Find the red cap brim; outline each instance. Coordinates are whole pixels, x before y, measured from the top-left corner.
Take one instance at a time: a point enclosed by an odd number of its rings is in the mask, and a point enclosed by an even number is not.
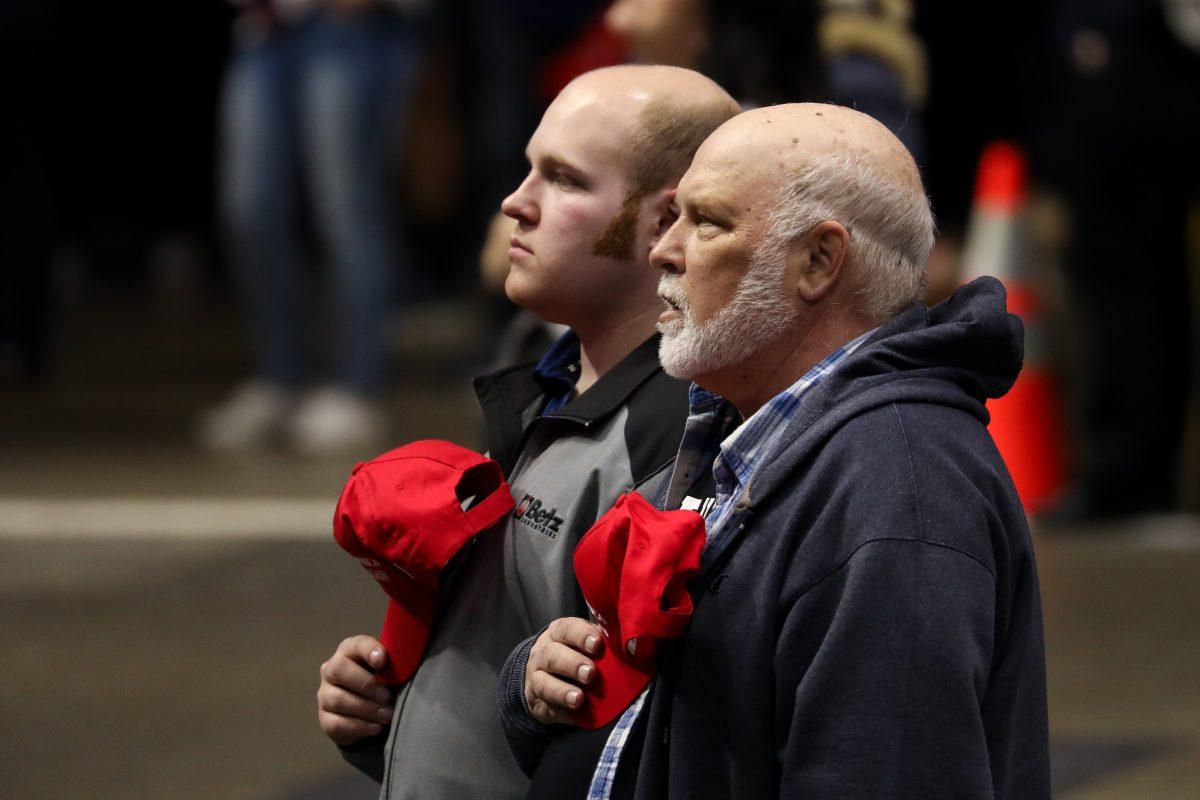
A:
[[[389,685],[400,685],[411,679],[419,667],[426,647],[435,609],[435,597],[431,594],[414,593],[412,598],[403,604],[389,598],[385,619],[379,638],[388,654],[387,664],[378,673],[379,680]]]

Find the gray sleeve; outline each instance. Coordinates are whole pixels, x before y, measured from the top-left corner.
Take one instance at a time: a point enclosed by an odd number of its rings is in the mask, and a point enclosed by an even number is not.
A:
[[[538,767],[545,752],[561,726],[552,726],[541,723],[532,716],[526,703],[524,691],[526,663],[533,645],[542,631],[520,643],[509,656],[500,673],[497,689],[498,711],[502,728],[512,755],[518,766],[526,776],[531,777]]]

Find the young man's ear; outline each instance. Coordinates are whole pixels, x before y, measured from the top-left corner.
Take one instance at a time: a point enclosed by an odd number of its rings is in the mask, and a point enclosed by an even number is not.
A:
[[[799,295],[805,302],[812,303],[818,302],[832,290],[840,279],[849,249],[849,231],[837,221],[827,220],[814,227],[807,235],[792,242],[789,258],[795,260],[797,287]]]
[[[652,217],[655,221],[655,226],[650,243],[651,250],[679,217],[679,211],[675,201],[676,189],[672,187],[655,193],[650,197]]]

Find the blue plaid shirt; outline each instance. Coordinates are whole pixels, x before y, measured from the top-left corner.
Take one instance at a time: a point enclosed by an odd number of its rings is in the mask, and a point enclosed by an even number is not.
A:
[[[803,395],[817,384],[875,331],[870,331],[845,344],[817,364],[795,383],[772,399],[722,440],[718,440],[736,419],[736,412],[728,401],[693,384],[689,393],[690,411],[669,485],[665,508],[679,508],[687,491],[693,484],[700,468],[711,461],[715,486],[715,503],[706,517],[706,548],[721,547],[736,528],[725,529],[737,501],[756,469],[774,458],[790,442],[782,435],[800,407]],[[650,690],[648,686],[619,718],[603,749],[589,788],[588,800],[609,800],[623,748]]]

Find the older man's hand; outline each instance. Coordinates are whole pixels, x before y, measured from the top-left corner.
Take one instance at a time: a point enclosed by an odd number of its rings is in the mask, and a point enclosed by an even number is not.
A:
[[[574,724],[570,713],[580,708],[586,699],[582,688],[595,678],[595,665],[589,656],[597,656],[603,646],[602,634],[597,626],[581,618],[560,618],[553,621],[535,642],[530,651],[525,674],[525,699],[533,717],[544,724]]]
[[[318,721],[321,728],[329,738],[339,745],[345,746],[379,733],[385,724],[390,723],[394,711],[392,691],[380,683],[374,674],[386,665],[387,653],[381,643],[372,637],[361,635],[344,639],[333,654],[320,668],[321,681],[317,693]]]

